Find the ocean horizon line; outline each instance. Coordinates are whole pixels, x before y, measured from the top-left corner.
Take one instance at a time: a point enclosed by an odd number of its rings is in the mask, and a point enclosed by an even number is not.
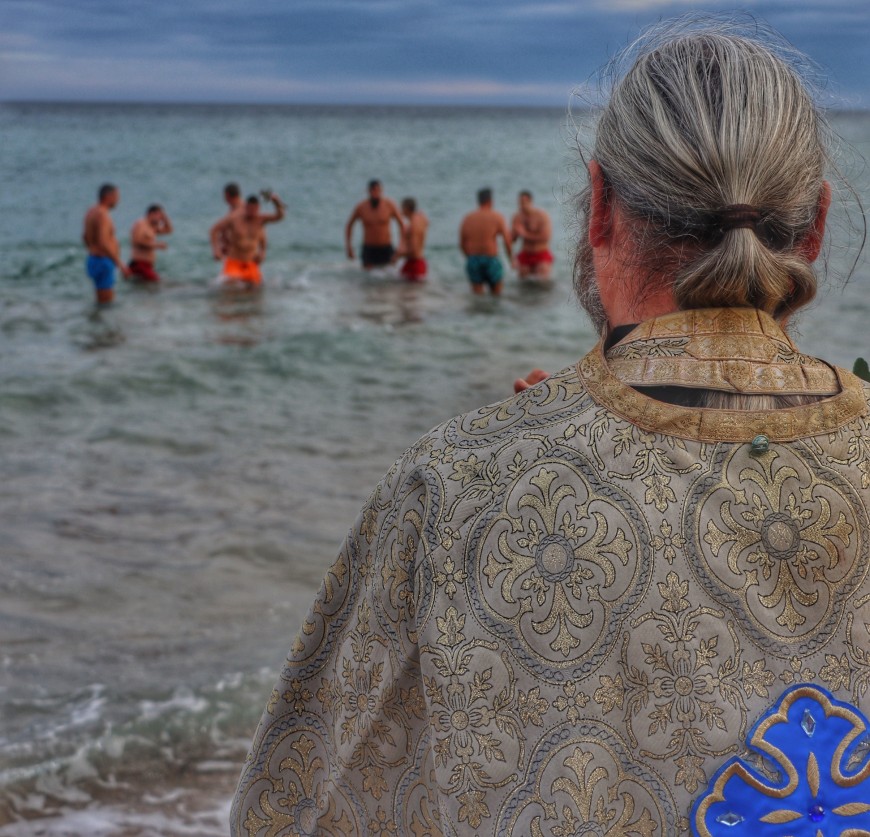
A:
[[[80,99],[55,99],[9,98],[0,100],[0,106],[55,107],[84,107],[199,108],[208,109],[231,108],[319,110],[331,109],[338,110],[391,110],[396,111],[425,110],[440,111],[451,110],[476,111],[568,111],[568,104],[488,103],[456,102],[422,102],[418,103],[404,102],[315,102],[255,101],[162,100]],[[591,111],[589,106],[571,107],[572,112]]]
[[[557,111],[585,114],[597,109],[593,106],[574,103],[557,104],[458,102],[318,102],[258,101],[168,100],[78,99],[0,98],[0,106],[31,107],[96,107],[155,108],[248,109],[260,109],[360,111],[431,111],[435,112],[454,111],[478,112]],[[822,108],[830,113],[844,116],[870,114],[870,104],[840,107],[832,106]]]

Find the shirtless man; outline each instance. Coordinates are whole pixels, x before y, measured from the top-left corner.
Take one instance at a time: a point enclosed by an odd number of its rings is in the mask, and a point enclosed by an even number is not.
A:
[[[119,203],[120,193],[114,184],[103,184],[98,191],[98,203],[87,210],[83,223],[83,241],[87,250],[86,271],[94,283],[97,304],[106,304],[112,302],[114,296],[115,270],[116,265],[126,277],[130,270],[122,262],[113,222],[108,212]]]
[[[132,226],[130,235],[132,248],[131,259],[128,265],[133,278],[148,282],[160,282],[160,277],[154,269],[156,250],[165,250],[168,245],[164,242],[156,240],[158,235],[167,235],[173,232],[173,228],[170,220],[160,205],[155,204],[148,207],[145,216],[137,220]]]
[[[460,227],[460,249],[466,257],[466,269],[474,294],[483,295],[485,291],[484,284],[488,285],[492,294],[497,295],[501,294],[503,269],[502,264],[498,257],[498,237],[501,237],[508,260],[512,259],[511,236],[505,217],[492,208],[492,189],[484,188],[477,193],[478,209],[465,216]]]
[[[402,242],[397,255],[405,258],[400,272],[403,278],[413,282],[424,281],[427,271],[427,264],[423,256],[425,241],[429,222],[427,216],[416,209],[416,200],[411,197],[405,197],[401,204],[402,213],[407,220],[402,238]]]
[[[266,248],[266,238],[264,225],[272,220],[279,220],[284,217],[284,203],[273,193],[268,194],[276,209],[275,215],[264,215],[259,212],[260,202],[256,196],[249,196],[240,210],[230,212],[212,228],[212,242],[214,257],[219,260],[223,258],[223,275],[226,279],[238,281],[252,288],[260,285],[262,280],[260,266],[265,256]]]
[[[522,239],[522,248],[516,258],[516,265],[521,279],[532,279],[549,280],[553,259],[549,246],[551,235],[551,222],[549,216],[544,210],[534,206],[531,192],[524,190],[518,196],[518,212],[513,216],[511,229],[512,241]]]
[[[363,244],[361,258],[363,268],[368,269],[389,264],[393,261],[395,252],[392,244],[390,222],[392,218],[399,224],[401,241],[405,231],[405,224],[395,203],[390,199],[382,196],[382,187],[379,180],[371,180],[368,184],[369,199],[359,203],[354,209],[346,225],[345,234],[346,251],[349,259],[354,259],[354,251],[351,241],[352,229],[356,221],[361,220],[363,227]]]
[[[224,188],[224,199],[228,206],[228,213],[212,226],[209,232],[210,241],[216,260],[221,260],[226,254],[227,242],[219,237],[217,227],[231,215],[235,212],[241,212],[244,206],[239,185],[230,181]],[[284,216],[284,208],[277,209],[276,204],[276,212],[269,214],[260,214],[260,219],[263,224],[273,223],[281,220]],[[274,193],[267,191],[263,192],[271,198]]]

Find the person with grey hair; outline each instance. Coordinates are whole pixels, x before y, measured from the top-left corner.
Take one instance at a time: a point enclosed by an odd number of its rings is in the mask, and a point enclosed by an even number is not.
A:
[[[826,181],[825,124],[800,77],[774,43],[712,27],[664,32],[642,44],[601,114],[582,198],[575,275],[578,293],[602,335],[599,344],[576,363],[504,401],[449,420],[429,433],[397,461],[368,499],[301,629],[264,713],[232,807],[232,833],[614,835],[870,834],[870,761],[868,757],[870,581],[870,390],[851,374],[800,352],[785,332],[790,317],[813,298],[831,190]]]

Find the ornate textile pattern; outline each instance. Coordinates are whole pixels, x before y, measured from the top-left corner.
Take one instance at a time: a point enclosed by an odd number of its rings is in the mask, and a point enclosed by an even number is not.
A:
[[[622,382],[631,386],[653,386],[664,382],[680,381],[682,385],[729,392],[834,395],[838,390],[837,376],[832,368],[819,360],[799,353],[789,339],[769,315],[752,309],[715,309],[684,312],[655,319],[642,324],[622,341],[608,351],[608,363],[611,370]]]
[[[841,369],[829,367],[794,351],[792,344],[772,319],[752,309],[711,310],[682,312],[653,320],[638,327],[616,347],[617,356],[609,363],[600,344],[577,364],[578,375],[595,401],[643,429],[695,440],[741,442],[763,433],[772,440],[785,441],[834,431],[868,412],[864,386],[859,378]],[[689,408],[658,402],[637,392],[619,373],[626,360],[618,356],[630,350],[636,335],[641,335],[640,343],[693,340],[696,327],[705,330],[698,351],[714,348],[714,358],[700,361],[687,353],[679,364],[674,358],[641,358],[645,368],[642,377],[643,385],[669,385],[751,392],[805,392],[797,384],[813,368],[814,389],[823,394],[834,390],[837,394],[813,404],[763,413]],[[742,340],[752,349],[753,359],[733,361],[724,356],[729,349],[738,350],[738,358],[745,349],[736,349]],[[759,344],[764,338],[775,343],[766,351]],[[766,354],[773,360],[764,364]],[[629,367],[636,361],[628,358]]]
[[[307,615],[262,718],[240,780],[230,819],[233,837],[315,834],[666,837],[696,833],[771,835],[866,834],[863,777],[870,747],[863,725],[870,703],[870,424],[867,388],[850,375],[799,353],[773,321],[755,311],[689,312],[640,325],[606,358],[600,346],[580,362],[510,399],[449,420],[423,437],[397,461],[369,497]],[[768,372],[801,387],[834,386],[834,393],[811,407],[749,412],[687,409],[651,400],[620,379],[637,363],[658,382],[710,386],[712,369],[728,386],[768,386]],[[817,800],[827,818],[817,829],[808,812]],[[816,724],[812,738],[800,726],[806,708]],[[727,352],[739,348],[741,366],[728,366]]]
[[[529,834],[536,837],[551,833],[555,837],[577,837],[595,834],[623,837],[678,833],[680,824],[673,801],[659,776],[634,762],[630,750],[612,729],[604,725],[586,723],[578,725],[564,723],[544,738],[530,760],[530,781],[504,805],[496,834]]]
[[[547,679],[563,681],[566,669],[574,676],[592,669],[608,653],[616,637],[615,629],[643,594],[649,579],[649,569],[638,558],[648,551],[649,538],[645,524],[636,507],[614,487],[599,483],[594,470],[581,460],[542,459],[513,482],[469,536],[468,569],[472,603],[484,625],[510,644],[518,658],[530,672]]]
[[[744,448],[723,447],[713,458],[711,474],[700,479],[690,492],[683,528],[692,533],[692,549],[687,550],[691,565],[700,582],[716,599],[726,604],[755,642],[767,652],[782,656],[796,654],[803,656],[824,646],[840,623],[853,592],[868,574],[868,527],[865,507],[850,484],[822,466],[803,446],[795,445],[752,457]]]
[[[867,732],[867,720],[857,707],[836,700],[827,691],[811,685],[800,685],[789,690],[757,723],[748,744],[778,769],[772,773],[759,771],[742,759],[733,759],[726,763],[715,776],[708,791],[694,805],[692,817],[692,832],[700,836],[766,834],[859,836],[870,833],[870,763],[866,749],[858,749]]]

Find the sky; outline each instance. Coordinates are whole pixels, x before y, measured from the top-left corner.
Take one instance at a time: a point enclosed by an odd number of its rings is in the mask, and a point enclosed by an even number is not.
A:
[[[401,104],[566,105],[573,89],[584,89],[600,67],[650,23],[688,13],[734,11],[735,6],[713,0],[405,0],[29,0],[0,0],[0,100]],[[846,108],[870,108],[870,0],[748,0],[739,9],[772,25],[820,67],[826,104]]]

